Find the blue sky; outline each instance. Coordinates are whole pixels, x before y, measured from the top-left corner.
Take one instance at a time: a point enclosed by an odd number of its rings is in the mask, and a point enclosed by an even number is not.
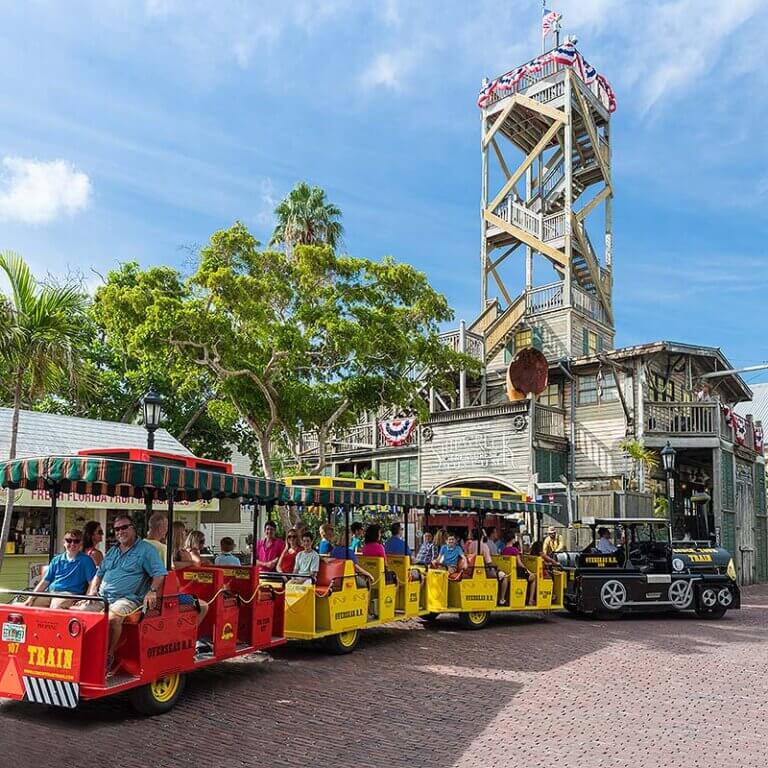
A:
[[[71,2],[0,0],[0,110],[0,246],[24,253],[38,273],[80,270],[91,282],[120,260],[185,265],[190,248],[239,217],[265,242],[271,233],[273,205],[301,178],[324,187],[343,211],[348,252],[377,259],[386,253],[415,264],[449,297],[459,317],[472,318],[479,306],[479,113],[475,103],[481,77],[500,74],[539,53],[537,0],[412,2],[346,0],[275,2],[171,0]],[[554,0],[549,6],[564,13],[564,32],[578,34],[580,51],[612,82],[620,104],[613,118],[615,307],[618,345],[662,338],[720,346],[735,365],[768,361],[768,342],[763,331],[768,231],[768,76],[762,53],[768,33],[768,0]]]

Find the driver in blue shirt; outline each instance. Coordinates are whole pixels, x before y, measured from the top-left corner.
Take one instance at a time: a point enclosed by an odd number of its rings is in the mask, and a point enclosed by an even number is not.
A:
[[[149,543],[139,538],[132,517],[122,514],[114,520],[114,528],[117,544],[108,551],[90,584],[87,594],[105,598],[109,604],[109,632],[108,671],[111,667],[114,652],[122,632],[122,626],[125,618],[141,609],[155,609],[157,602],[157,594],[167,572],[156,549]],[[102,604],[96,601],[88,601],[75,607],[83,610],[102,611]]]

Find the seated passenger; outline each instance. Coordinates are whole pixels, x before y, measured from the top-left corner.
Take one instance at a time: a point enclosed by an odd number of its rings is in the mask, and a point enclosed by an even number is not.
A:
[[[599,537],[596,546],[598,551],[603,554],[610,554],[616,552],[617,548],[610,540],[610,533],[608,527],[600,527],[597,532]]]
[[[321,525],[319,530],[321,539],[318,548],[319,555],[330,555],[331,550],[333,549],[334,533],[334,528],[329,522]]]
[[[422,543],[417,553],[415,560],[416,563],[428,566],[439,556],[439,550],[433,540],[433,535],[429,530],[424,530],[422,537]]]
[[[294,572],[298,576],[291,579],[288,583],[309,583],[311,579],[316,577],[320,566],[320,556],[313,548],[313,540],[309,531],[305,529],[302,534],[302,548],[296,555],[294,566]]]
[[[502,555],[507,556],[515,557],[516,573],[518,579],[522,579],[527,580],[526,605],[535,605],[536,581],[536,574],[529,571],[521,557],[521,552],[519,543],[514,532],[509,532],[507,536],[508,540],[506,545],[502,551]]]
[[[462,549],[458,545],[455,535],[449,534],[447,537],[447,543],[443,545],[436,560],[432,564],[445,566],[450,574],[464,570],[467,566],[467,562]]]
[[[256,545],[256,564],[260,572],[274,572],[276,568],[279,557],[285,546],[285,542],[276,536],[276,526],[273,521],[267,520],[264,527],[264,537],[259,540]]]
[[[531,545],[530,555],[541,557],[546,566],[560,566],[559,561],[551,557],[545,550],[545,544],[540,541],[536,541]]]
[[[236,566],[240,566],[241,564],[239,557],[234,554],[235,542],[231,537],[223,537],[220,541],[220,552],[216,557],[214,563],[217,566],[223,566],[227,565]]]
[[[341,541],[341,537],[339,536],[335,545],[330,553],[330,558],[343,559],[347,559],[352,561],[354,565],[354,569],[356,576],[356,582],[358,587],[363,587],[367,586],[366,581],[370,583],[374,581],[374,576],[360,566],[356,554],[351,548],[344,545]]]
[[[360,553],[364,538],[364,527],[362,523],[358,521],[351,523],[352,539],[349,546],[357,553]]]
[[[377,524],[370,524],[365,532],[365,542],[362,548],[362,555],[368,557],[383,557],[386,563],[386,553],[385,548],[381,543],[381,526]]]
[[[478,551],[482,556],[487,576],[491,578],[495,578],[499,580],[498,601],[498,605],[506,605],[509,583],[509,578],[506,573],[497,567],[493,562],[489,543],[485,534],[480,539],[480,534],[478,530],[474,530],[472,539],[468,546],[468,553],[477,555]]]
[[[148,532],[145,541],[156,548],[159,554],[164,565],[167,560],[167,547],[165,543],[168,531],[168,521],[165,513],[158,511],[152,514],[148,521]]]
[[[279,557],[276,566],[277,571],[283,573],[293,573],[296,557],[299,551],[299,545],[298,534],[296,530],[292,528],[286,534],[286,545]]]
[[[157,604],[157,593],[163,583],[166,572],[165,568],[156,549],[138,537],[132,518],[126,514],[119,514],[113,523],[117,544],[107,552],[88,588],[87,595],[98,595],[106,599],[109,605],[109,638],[107,664],[107,674],[111,673],[115,650],[122,633],[122,626],[125,618],[143,609],[154,609]],[[97,601],[84,601],[73,606],[73,610],[99,612],[103,611],[103,604]]]
[[[175,568],[181,568],[189,566],[199,566],[204,564],[201,556],[201,552],[205,544],[205,535],[200,530],[195,530],[189,532],[184,542],[184,546],[174,553],[174,560],[179,563],[174,565]]]
[[[83,552],[92,559],[97,567],[101,564],[104,555],[97,547],[103,540],[104,535],[102,525],[97,521],[94,520],[87,522],[83,530]]]
[[[411,556],[411,552],[401,535],[401,524],[396,522],[390,526],[391,536],[384,545],[385,552],[388,554],[400,556],[407,555]]]
[[[78,595],[84,595],[97,570],[92,558],[82,552],[82,532],[78,529],[70,529],[64,535],[64,552],[53,557],[42,578],[33,591]],[[29,597],[24,601],[24,605],[56,608],[63,609],[71,607],[76,601],[65,597],[47,598]]]

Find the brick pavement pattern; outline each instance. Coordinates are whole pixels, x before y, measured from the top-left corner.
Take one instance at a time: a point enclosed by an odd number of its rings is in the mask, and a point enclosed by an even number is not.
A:
[[[461,631],[453,617],[443,617],[432,627],[416,621],[366,632],[355,654],[334,658],[306,644],[291,644],[266,661],[251,657],[222,664],[191,676],[183,700],[169,715],[148,719],[136,716],[124,697],[84,703],[74,712],[0,700],[0,768],[174,768],[178,766],[216,768],[347,768],[439,766],[443,768],[570,766],[577,768],[642,768],[683,764],[703,768],[763,763],[768,746],[764,709],[768,696],[768,646],[764,635],[768,618],[768,586],[745,589],[745,607],[720,621],[703,621],[694,616],[632,617],[610,622],[595,622],[562,615],[539,618],[532,615],[498,618],[480,632]]]

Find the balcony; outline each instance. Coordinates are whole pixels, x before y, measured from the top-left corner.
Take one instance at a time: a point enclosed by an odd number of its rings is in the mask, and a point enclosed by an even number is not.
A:
[[[645,412],[645,433],[650,437],[669,438],[667,437],[716,438],[756,451],[754,422],[745,419],[745,431],[743,440],[738,440],[731,421],[725,417],[719,402],[656,402],[646,401],[644,406]]]
[[[483,335],[479,334],[461,328],[439,334],[439,340],[455,352],[461,352],[469,355],[480,362],[484,362],[485,354],[485,347]]]
[[[542,103],[547,103],[563,96],[564,92],[564,79],[559,74],[571,68],[551,60],[541,65],[537,71],[529,67],[527,73],[515,83],[510,76],[520,68],[516,68],[496,79],[500,80],[506,78],[508,82],[504,89],[493,93],[486,102],[485,108],[489,109],[500,101],[517,93],[521,93]],[[596,80],[591,83],[584,85],[586,91],[607,111],[610,107],[610,101],[606,88]],[[543,88],[536,88],[534,93],[525,93],[534,86],[546,80],[550,83]],[[577,68],[573,68],[574,73],[578,76],[579,72]],[[528,65],[534,64],[536,60],[532,60]]]
[[[719,412],[720,408],[718,403],[683,403],[661,402],[645,402],[645,433],[651,435],[718,436],[720,425]]]

